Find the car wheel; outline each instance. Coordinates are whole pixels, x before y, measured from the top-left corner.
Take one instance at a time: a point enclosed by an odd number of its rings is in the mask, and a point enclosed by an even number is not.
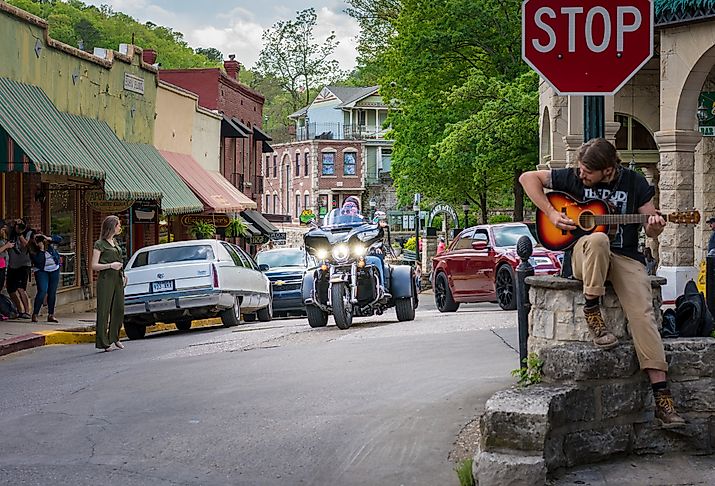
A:
[[[269,306],[263,308],[258,310],[256,314],[260,322],[267,322],[271,321],[272,317],[272,304],[269,304]]]
[[[186,320],[180,320],[175,322],[175,324],[176,328],[180,331],[187,331],[190,329],[192,324],[192,320],[188,319],[184,319]]]
[[[236,298],[232,307],[221,312],[219,316],[221,320],[224,327],[231,327],[236,326],[240,324],[240,307],[239,300]]]
[[[512,310],[516,309],[516,303],[514,281],[513,273],[510,267],[506,265],[503,265],[498,269],[495,281],[495,289],[498,303],[503,310]]]
[[[327,325],[328,319],[328,313],[313,305],[306,305],[306,313],[309,325],[313,328],[324,327]]]
[[[436,278],[434,290],[435,302],[437,309],[441,312],[454,312],[458,309],[460,304],[454,301],[451,291],[448,284],[447,276],[443,273],[439,273]]]
[[[125,324],[124,326],[126,335],[130,340],[141,339],[145,338],[146,330],[146,326],[139,324]]]
[[[256,319],[256,314],[254,313],[250,313],[248,314],[244,314],[243,316],[244,322],[254,322]]]

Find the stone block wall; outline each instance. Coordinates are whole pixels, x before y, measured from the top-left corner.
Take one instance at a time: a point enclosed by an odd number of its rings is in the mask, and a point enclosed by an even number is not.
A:
[[[544,364],[542,369],[543,383],[522,389],[514,388],[498,392],[488,400],[480,421],[481,445],[475,456],[475,478],[481,486],[509,484],[544,484],[549,473],[562,468],[597,462],[615,455],[630,454],[661,454],[673,452],[713,453],[715,449],[715,338],[685,338],[664,340],[664,345],[669,366],[669,380],[678,410],[687,421],[687,425],[676,429],[662,429],[654,421],[654,400],[647,377],[640,369],[624,316],[616,298],[609,289],[604,305],[610,327],[621,338],[618,346],[611,350],[601,350],[592,346],[582,314],[583,298],[578,296],[581,283],[553,277],[530,277],[530,297],[532,304],[530,326],[529,351],[538,353]],[[660,279],[653,278],[653,301],[660,307]]]

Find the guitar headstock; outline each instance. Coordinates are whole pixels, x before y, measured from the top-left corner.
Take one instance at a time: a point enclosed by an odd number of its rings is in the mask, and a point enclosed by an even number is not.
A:
[[[668,214],[667,219],[670,222],[678,224],[698,224],[701,218],[699,211],[695,210],[689,211],[681,211],[675,212]]]

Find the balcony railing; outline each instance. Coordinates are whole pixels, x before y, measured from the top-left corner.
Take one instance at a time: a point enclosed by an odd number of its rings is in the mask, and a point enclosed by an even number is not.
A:
[[[383,139],[387,130],[378,126],[362,125],[345,125],[338,123],[319,123],[310,123],[303,127],[297,127],[295,136],[297,141],[314,140],[358,140]]]

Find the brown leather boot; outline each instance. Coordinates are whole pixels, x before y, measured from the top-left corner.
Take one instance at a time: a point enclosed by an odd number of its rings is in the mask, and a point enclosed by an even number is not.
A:
[[[584,312],[585,318],[593,339],[593,344],[599,348],[605,350],[613,348],[618,344],[618,340],[607,328],[600,312],[600,307],[598,305],[590,307],[584,307]]]
[[[674,405],[674,401],[671,393],[667,388],[654,393],[655,403],[655,417],[657,422],[658,420],[663,428],[673,428],[685,425],[685,421],[677,412]]]

